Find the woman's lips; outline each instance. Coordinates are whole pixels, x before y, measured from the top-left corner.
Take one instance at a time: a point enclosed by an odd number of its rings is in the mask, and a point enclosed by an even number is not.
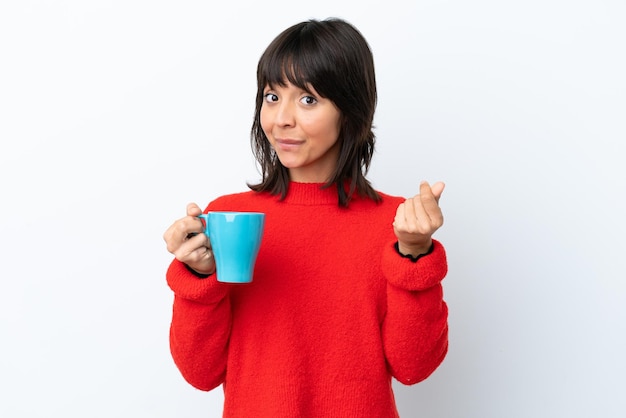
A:
[[[301,140],[300,140],[285,138],[281,139],[276,139],[276,145],[280,148],[284,150],[292,150],[297,148],[305,142]]]

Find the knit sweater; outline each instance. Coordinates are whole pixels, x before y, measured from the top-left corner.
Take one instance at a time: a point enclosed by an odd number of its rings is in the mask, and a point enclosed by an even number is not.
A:
[[[170,332],[170,346],[173,360],[188,383],[201,390],[211,390],[223,384],[224,396],[223,417],[250,418],[398,417],[391,383],[392,377],[407,385],[414,384],[428,377],[443,362],[448,346],[447,308],[443,298],[441,281],[448,271],[444,247],[435,239],[432,252],[416,261],[401,256],[396,249],[392,224],[397,207],[404,199],[384,194],[380,203],[354,196],[347,209],[338,205],[336,188],[321,189],[320,184],[292,183],[286,198],[250,191],[220,197],[210,203],[205,211],[252,211],[265,213],[265,231],[255,267],[253,282],[248,284],[229,284],[218,282],[219,271],[205,279],[197,277],[181,262],[173,260],[165,276],[174,294],[173,313]]]

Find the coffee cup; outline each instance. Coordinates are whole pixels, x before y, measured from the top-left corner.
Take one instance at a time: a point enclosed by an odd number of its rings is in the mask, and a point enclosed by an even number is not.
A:
[[[212,211],[198,216],[203,220],[205,226],[204,233],[209,237],[215,259],[217,281],[228,283],[250,283],[253,279],[253,273],[264,230],[265,213],[255,212]]]

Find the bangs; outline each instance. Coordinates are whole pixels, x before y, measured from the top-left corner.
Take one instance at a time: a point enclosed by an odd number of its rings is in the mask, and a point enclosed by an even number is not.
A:
[[[311,86],[322,96],[327,97],[318,87],[323,86],[322,78],[330,76],[331,61],[326,53],[324,54],[315,38],[300,33],[278,46],[267,50],[259,63],[258,72],[258,86],[262,88],[267,85],[271,86],[278,85],[284,87],[288,82],[310,93]]]

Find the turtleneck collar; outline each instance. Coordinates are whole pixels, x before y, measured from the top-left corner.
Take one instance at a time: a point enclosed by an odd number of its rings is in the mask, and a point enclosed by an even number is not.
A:
[[[338,199],[337,188],[334,184],[329,187],[323,187],[325,183],[303,183],[290,181],[288,191],[284,202],[292,204],[309,205],[338,205]]]

